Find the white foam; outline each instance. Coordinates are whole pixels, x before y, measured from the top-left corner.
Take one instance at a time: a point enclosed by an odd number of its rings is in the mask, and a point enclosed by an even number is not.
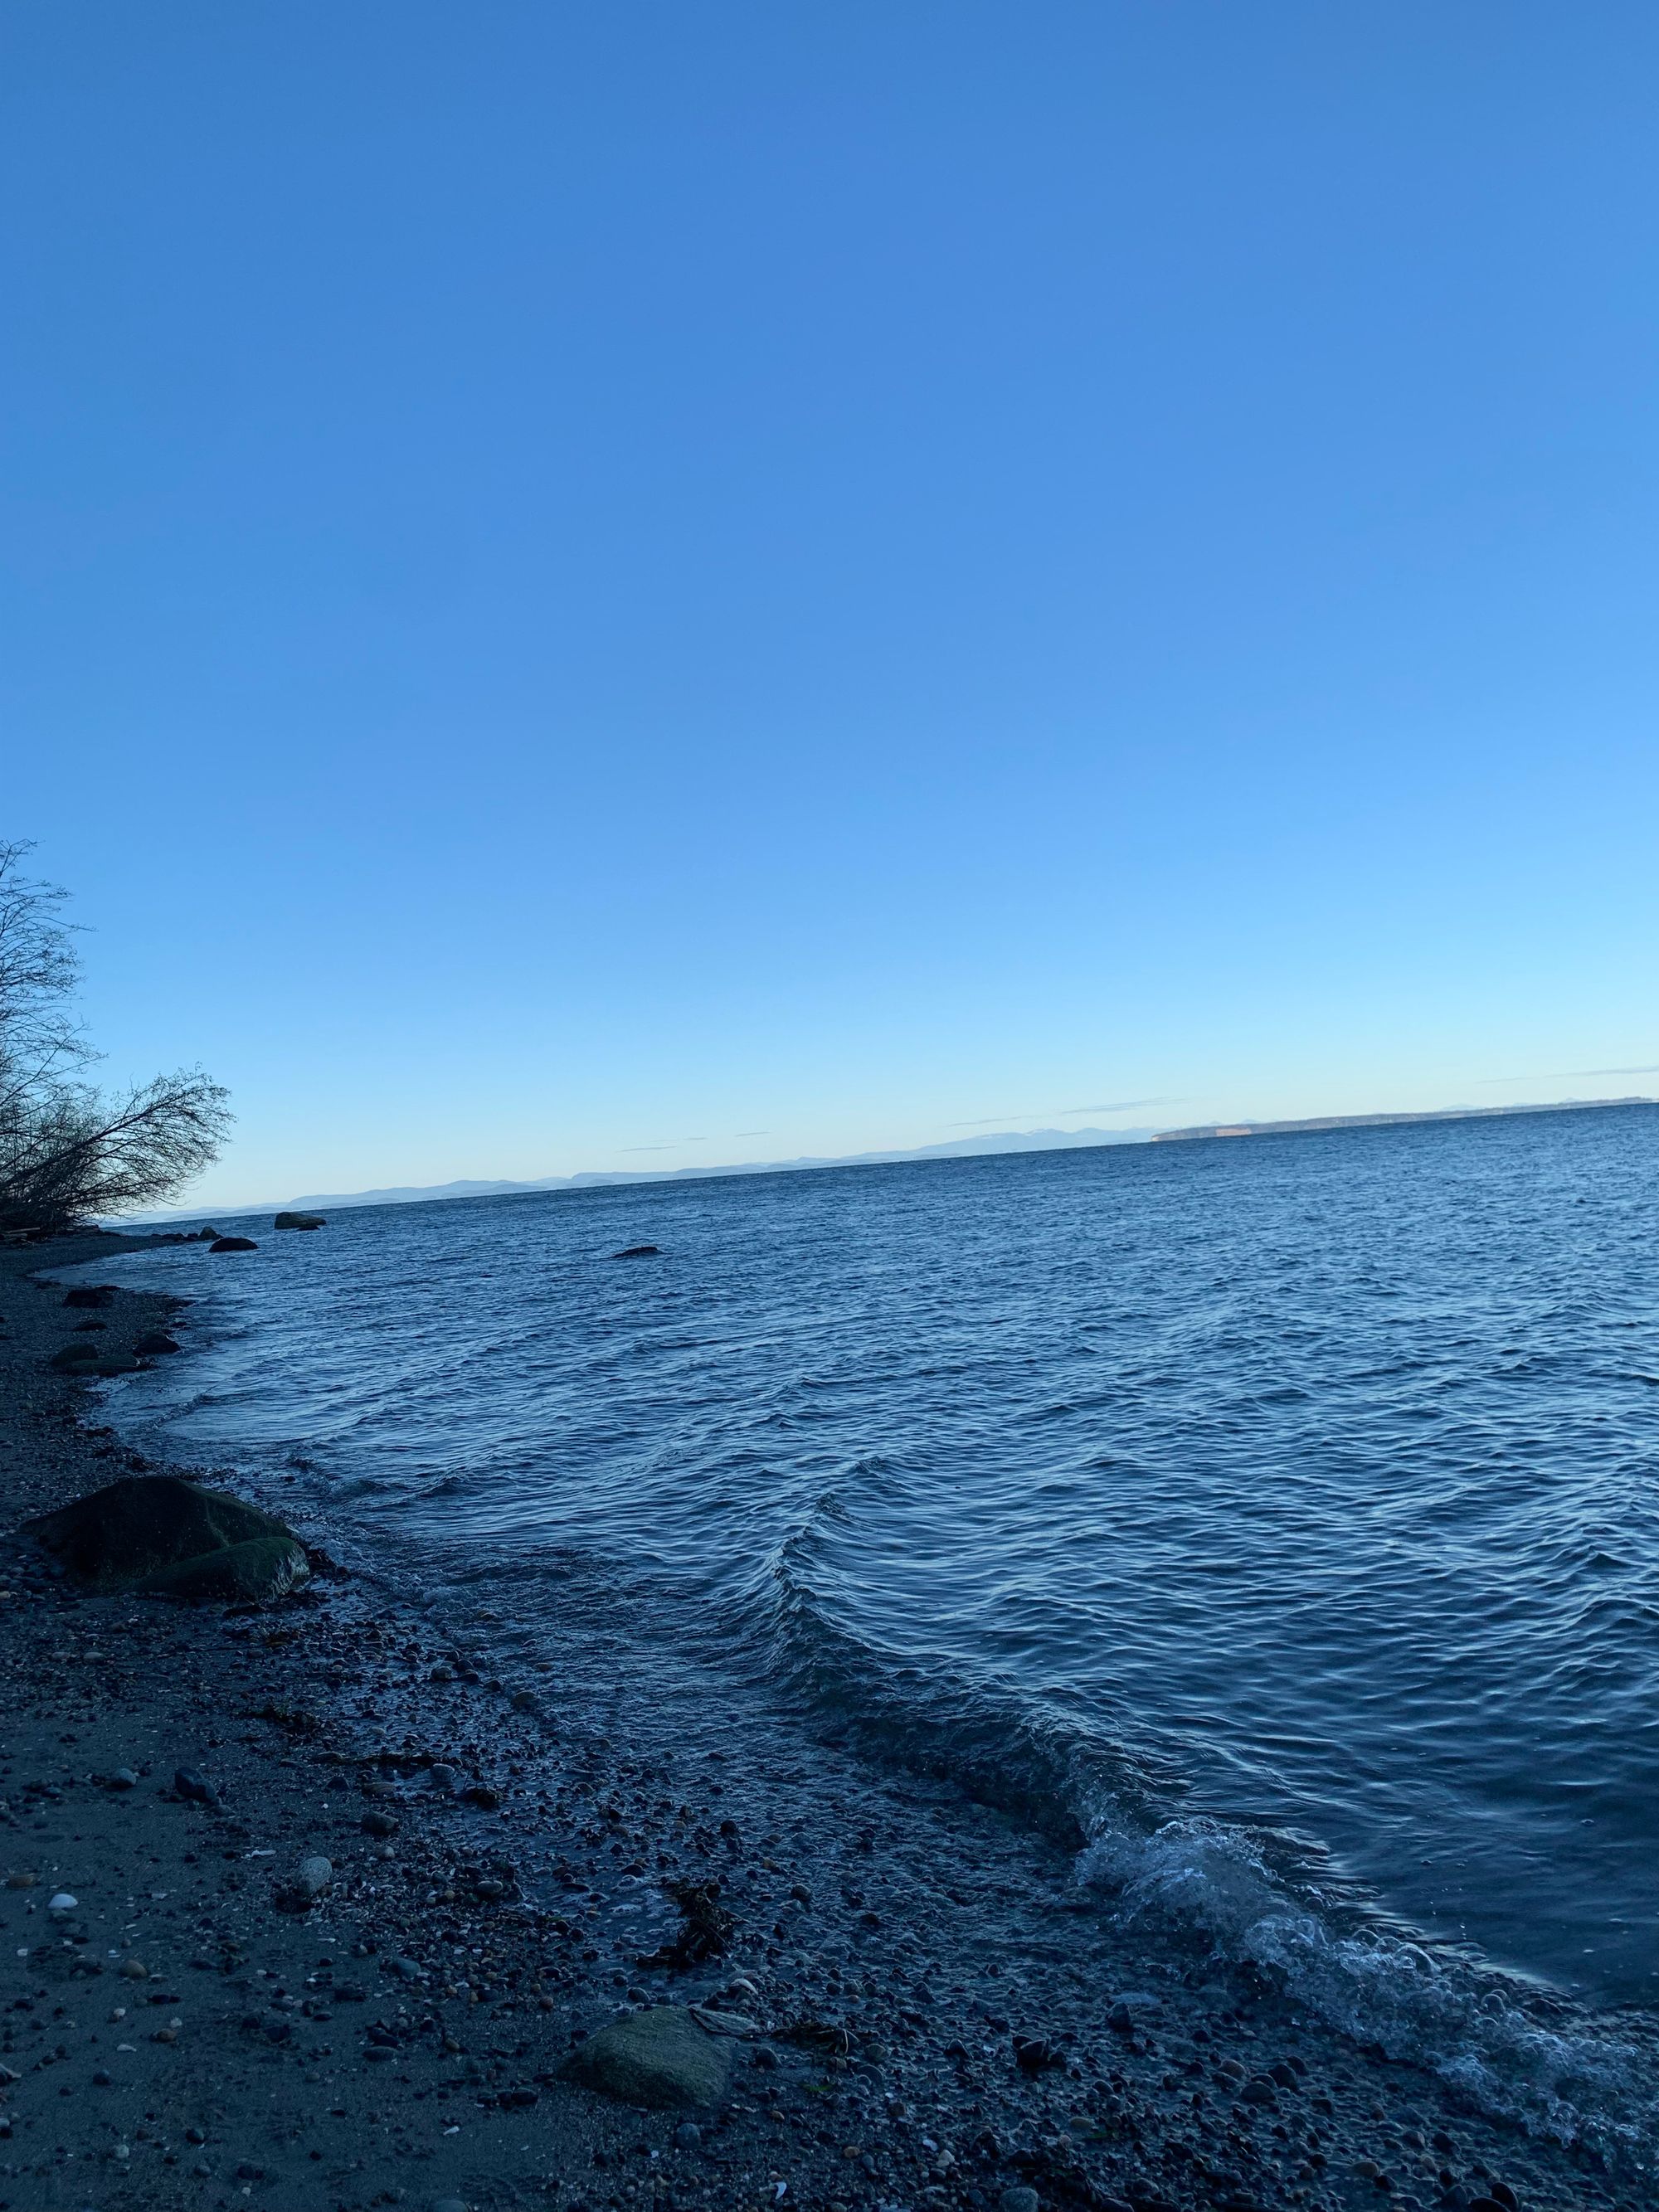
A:
[[[1275,1878],[1248,1834],[1212,1820],[1180,1818],[1145,1836],[1107,1829],[1079,1856],[1079,1879],[1117,1893],[1125,1914],[1163,1916],[1208,1932],[1224,1956],[1261,1968],[1304,2008],[1357,2040],[1434,2071],[1482,2110],[1565,2143],[1580,2140],[1642,2171],[1659,2145],[1659,2063],[1648,2043],[1504,1976],[1380,1929],[1336,1928],[1291,1896]]]

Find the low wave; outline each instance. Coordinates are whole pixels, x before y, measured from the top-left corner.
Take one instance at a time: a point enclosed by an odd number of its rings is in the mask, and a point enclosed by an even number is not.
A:
[[[1345,1926],[1341,1914],[1322,1912],[1287,1891],[1246,1832],[1206,1818],[1176,1818],[1145,1834],[1123,1827],[1103,1829],[1079,1856],[1080,1880],[1115,1895],[1121,1913],[1200,1931],[1224,1958],[1255,1967],[1319,2019],[1394,2060],[1418,2063],[1437,2074],[1477,2108],[1564,2142],[1583,2142],[1621,2165],[1659,2145],[1659,2106],[1653,2037],[1638,2020],[1600,2021],[1553,1994],[1386,1928]]]
[[[1641,2016],[1595,2015],[1556,1994],[1393,1926],[1358,1893],[1322,1894],[1320,1850],[1303,1838],[1170,1810],[1182,1785],[1179,1773],[1157,1753],[1094,1737],[1061,1715],[1040,1711],[1007,1684],[969,1684],[928,1660],[875,1647],[833,1622],[809,1573],[814,1537],[846,1511],[839,1491],[827,1490],[768,1562],[762,1631],[772,1674],[818,1723],[854,1738],[861,1748],[943,1780],[1025,1820],[1076,1850],[1077,1879],[1125,1918],[1231,1965],[1253,1970],[1316,2017],[1362,2044],[1435,2072],[1474,2107],[1561,2142],[1583,2142],[1623,2166],[1659,2150],[1659,2048]]]

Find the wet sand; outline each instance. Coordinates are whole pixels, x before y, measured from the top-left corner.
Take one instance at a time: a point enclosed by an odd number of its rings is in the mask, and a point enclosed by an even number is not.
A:
[[[0,2208],[217,2207],[350,2212],[374,2206],[749,2208],[1167,2207],[1634,2207],[1651,2202],[1643,2177],[1474,2112],[1448,2082],[1322,2027],[1258,1974],[1210,1956],[1198,1934],[1153,1929],[1077,1882],[1072,1852],[954,1790],[745,1724],[721,1752],[676,1754],[670,1729],[630,1730],[626,1661],[607,1687],[576,1667],[533,1682],[498,1680],[489,1647],[430,1617],[362,1561],[259,1613],[79,1595],[16,1530],[23,1519],[138,1468],[104,1424],[98,1393],[46,1365],[86,1316],[34,1275],[129,1248],[91,1236],[0,1254],[0,1830],[6,1970],[0,1988]],[[713,2110],[636,2110],[565,2077],[571,2050],[618,2014],[656,2004],[704,2008],[735,2059],[730,2090]],[[729,1928],[717,1956],[645,1964],[685,1930],[669,1886],[715,1883]],[[117,1350],[163,1323],[188,1347],[189,1314],[161,1297],[121,1293],[97,1341]],[[332,1880],[304,1911],[283,1894],[304,1860],[323,1855]],[[216,1804],[177,1792],[179,1769],[204,1779]]]

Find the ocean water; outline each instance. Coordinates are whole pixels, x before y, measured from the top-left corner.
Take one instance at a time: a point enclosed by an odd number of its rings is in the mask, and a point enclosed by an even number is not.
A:
[[[304,1505],[416,1563],[430,1589],[487,1589],[518,1651],[580,1611],[620,1643],[657,1648],[886,1756],[953,1773],[1073,1842],[1080,1875],[1151,1914],[1185,1916],[1299,1976],[1311,2002],[1370,2033],[1405,2011],[1504,2010],[1479,1979],[1489,1969],[1604,2006],[1650,2006],[1659,1975],[1659,1109],[1627,1109],[1274,1139],[1128,1147],[339,1212],[320,1234],[274,1236],[237,1260],[183,1247],[103,1264],[102,1273],[197,1297],[191,1355],[111,1389],[112,1417],[158,1455],[264,1471]]]

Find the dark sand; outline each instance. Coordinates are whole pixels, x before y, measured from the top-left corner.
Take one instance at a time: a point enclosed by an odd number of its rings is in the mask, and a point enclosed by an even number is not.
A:
[[[1601,2206],[1653,2201],[1599,2160],[1470,2113],[1434,2075],[1364,2052],[1196,1945],[1115,1919],[1110,1901],[1076,1887],[1071,1853],[954,1792],[816,1747],[793,1771],[735,1740],[726,1758],[641,1756],[566,1682],[518,1703],[436,1624],[362,1571],[258,1614],[77,1595],[15,1532],[21,1520],[130,1471],[90,1389],[46,1368],[83,1316],[33,1275],[126,1248],[91,1237],[0,1254],[0,1647],[4,1973],[0,1978],[0,2207],[261,2207],[306,2212],[457,2201],[468,2207],[951,2208],[1004,2203],[1154,2208],[1413,2205]],[[643,2002],[706,2005],[738,2016],[732,2091],[715,2112],[635,2111],[559,2078],[573,2043]],[[737,1927],[726,1955],[681,1971],[638,1963],[679,1925],[662,1884],[718,1876]],[[122,1295],[97,1341],[124,1349],[148,1328],[189,1324],[162,1298]],[[313,1853],[332,1861],[333,1884],[307,1912],[277,1910],[275,1892]],[[216,1786],[217,1809],[177,1797],[180,1765]],[[434,1761],[454,1769],[454,1791],[433,1787]],[[397,1822],[388,1838],[364,1832],[365,1815]]]

